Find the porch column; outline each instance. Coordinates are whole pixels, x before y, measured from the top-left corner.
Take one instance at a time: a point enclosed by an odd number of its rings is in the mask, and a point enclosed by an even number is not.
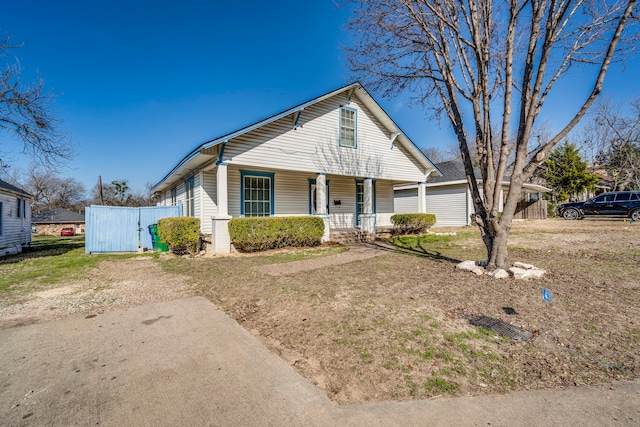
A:
[[[316,177],[316,215],[322,217],[324,224],[324,233],[322,238],[322,242],[329,241],[330,237],[330,219],[327,210],[327,196],[326,173],[318,173]]]
[[[218,216],[228,217],[228,195],[227,172],[227,164],[222,162],[217,164],[217,174],[216,178],[217,188],[217,198]]]
[[[228,224],[231,217],[228,213],[228,194],[227,171],[227,164],[223,162],[219,162],[217,166],[216,187],[218,213],[212,217],[212,247],[211,249],[213,254],[220,254],[229,253],[231,245],[228,228]]]
[[[418,183],[418,213],[426,213],[427,206],[426,205],[426,187],[425,182],[422,182]]]
[[[373,184],[371,178],[365,178],[363,184],[363,191],[364,189],[363,200],[362,230],[370,234],[376,234],[376,220],[375,215],[373,212]]]

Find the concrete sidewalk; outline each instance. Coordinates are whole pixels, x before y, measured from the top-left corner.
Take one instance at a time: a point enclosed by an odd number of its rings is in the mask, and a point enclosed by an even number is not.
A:
[[[501,396],[488,396],[406,402],[388,402],[336,407],[322,393],[266,348],[239,325],[203,298],[191,298],[116,311],[86,318],[78,318],[20,327],[0,331],[0,424],[10,426],[71,425],[138,426],[360,426],[455,425],[528,426],[532,425],[631,426],[640,424],[640,381],[617,383],[609,386],[522,392]]]

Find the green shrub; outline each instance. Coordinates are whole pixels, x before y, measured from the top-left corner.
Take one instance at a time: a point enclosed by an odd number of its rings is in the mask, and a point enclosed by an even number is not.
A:
[[[324,222],[322,218],[313,216],[300,216],[296,217],[271,217],[249,218],[237,218],[231,219],[228,226],[231,240],[235,248],[241,251],[252,252],[285,247],[295,247],[316,246],[320,244],[324,231]]]
[[[168,244],[173,253],[182,254],[188,253],[192,254],[197,252],[200,235],[200,219],[191,217],[172,217],[168,218],[163,218],[158,221],[158,234],[161,239]]]
[[[393,233],[397,235],[412,234],[420,234],[425,232],[436,223],[436,218],[434,214],[425,214],[418,213],[414,214],[396,214],[391,216],[391,220],[394,225]]]

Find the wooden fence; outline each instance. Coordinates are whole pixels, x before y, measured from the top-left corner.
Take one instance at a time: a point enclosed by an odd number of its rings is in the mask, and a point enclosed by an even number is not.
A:
[[[547,219],[547,200],[528,201],[524,201],[524,200],[519,202],[516,208],[514,219]]]

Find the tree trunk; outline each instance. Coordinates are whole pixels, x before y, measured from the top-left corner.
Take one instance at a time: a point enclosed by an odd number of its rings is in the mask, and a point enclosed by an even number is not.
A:
[[[504,217],[504,211],[503,216],[499,222],[497,218],[488,219],[488,214],[486,218],[478,218],[476,221],[481,232],[481,236],[487,252],[487,264],[486,268],[489,272],[499,268],[507,270],[510,266],[510,263],[507,246],[511,221],[510,219]]]
[[[492,241],[490,246],[487,246],[488,264],[486,268],[490,271],[500,268],[505,270],[510,267],[509,262],[508,248],[507,247],[509,232],[500,227],[500,230],[496,232],[496,234],[492,236]]]

